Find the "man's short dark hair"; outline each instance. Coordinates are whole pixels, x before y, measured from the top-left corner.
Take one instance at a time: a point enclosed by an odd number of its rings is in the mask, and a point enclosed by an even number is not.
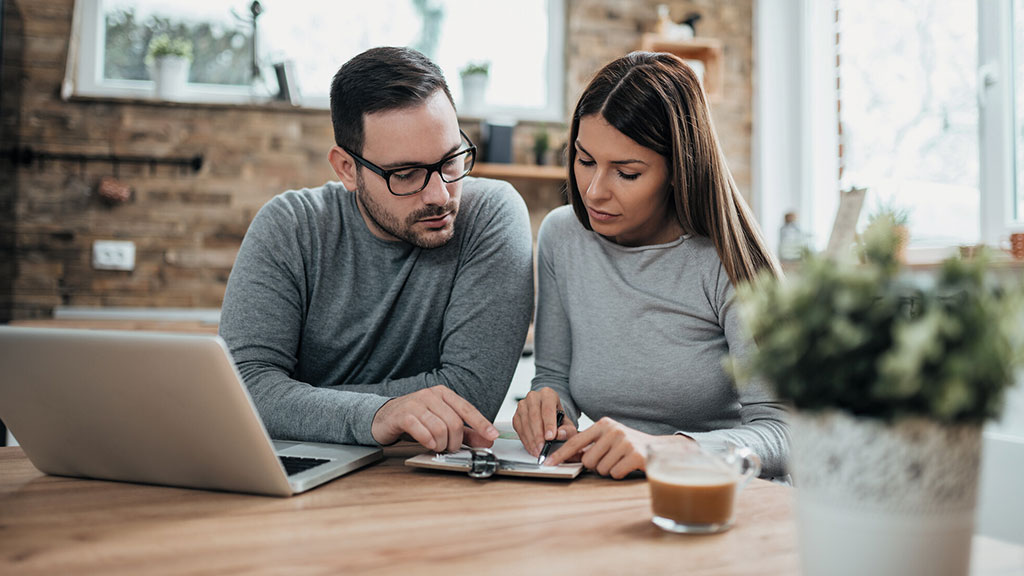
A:
[[[420,52],[406,47],[380,47],[370,49],[354,57],[343,65],[333,77],[330,95],[332,120],[336,145],[361,155],[365,139],[364,118],[366,114],[411,107],[424,102],[438,90],[442,90],[454,108],[454,102],[441,69]]]

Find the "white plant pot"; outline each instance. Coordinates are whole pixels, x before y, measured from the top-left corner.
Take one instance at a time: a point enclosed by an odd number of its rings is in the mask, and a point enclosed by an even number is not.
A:
[[[461,77],[462,83],[462,105],[460,111],[469,114],[478,113],[483,111],[486,100],[486,92],[488,84],[488,76],[481,74],[470,74]]]
[[[188,79],[190,64],[188,59],[176,56],[164,56],[155,59],[153,67],[153,78],[155,86],[155,94],[158,99],[165,100],[179,100],[184,92]]]
[[[795,484],[801,560],[804,576],[947,576],[968,575],[981,451],[981,426],[944,426],[925,419],[909,419],[890,425],[875,419],[857,418],[841,412],[797,413],[792,418],[791,470]]]

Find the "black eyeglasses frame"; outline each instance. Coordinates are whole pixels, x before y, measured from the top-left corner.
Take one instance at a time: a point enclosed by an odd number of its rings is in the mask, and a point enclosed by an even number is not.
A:
[[[460,128],[460,134],[469,146],[446,156],[436,163],[404,166],[389,170],[384,169],[346,148],[341,147],[360,164],[384,179],[390,193],[395,196],[405,197],[417,194],[426,188],[434,172],[438,173],[442,181],[446,183],[454,183],[466,177],[471,171],[475,164],[477,148],[465,132]],[[391,187],[390,177],[396,173],[411,169],[427,169],[427,174],[421,187],[415,191],[404,193],[396,193]],[[464,174],[452,180],[447,180],[440,167],[458,156],[468,154],[468,167]]]

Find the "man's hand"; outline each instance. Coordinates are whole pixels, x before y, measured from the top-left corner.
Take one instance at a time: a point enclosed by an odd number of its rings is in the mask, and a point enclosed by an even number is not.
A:
[[[556,440],[561,441],[573,436],[577,433],[576,427],[569,421],[564,421],[561,427],[556,427],[556,415],[562,408],[558,395],[553,389],[545,387],[528,393],[526,397],[518,403],[516,412],[513,418],[513,426],[527,452],[534,456],[538,456],[545,442]]]
[[[389,400],[378,410],[373,419],[371,431],[375,440],[382,445],[392,444],[405,434],[428,449],[436,452],[457,451],[465,443],[475,447],[490,447],[499,434],[498,430],[472,405],[449,388],[439,385]]]

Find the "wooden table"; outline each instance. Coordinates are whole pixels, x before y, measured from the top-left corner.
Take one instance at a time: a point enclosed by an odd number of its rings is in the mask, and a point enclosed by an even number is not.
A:
[[[0,574],[184,574],[264,573],[283,574],[582,574],[797,575],[799,571],[790,488],[757,480],[739,496],[737,525],[726,533],[708,536],[687,536],[664,533],[650,523],[648,490],[644,479],[615,481],[587,474],[572,482],[501,478],[479,481],[457,474],[405,468],[404,459],[421,451],[415,446],[388,447],[384,461],[296,497],[283,499],[44,476],[31,465],[19,447],[0,448]],[[975,543],[975,569],[972,574],[998,576],[1024,573],[1024,549],[980,537]]]

